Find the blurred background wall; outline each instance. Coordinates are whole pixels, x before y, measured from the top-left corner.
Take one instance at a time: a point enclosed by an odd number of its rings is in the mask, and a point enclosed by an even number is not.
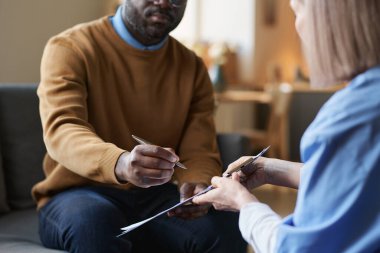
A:
[[[247,86],[257,88],[262,88],[269,80],[274,68],[281,72],[281,81],[292,82],[294,78],[294,73],[297,68],[301,68],[302,71],[306,72],[300,41],[294,26],[295,18],[294,14],[289,5],[289,1],[277,0],[237,0],[232,3],[228,0],[190,0],[188,4],[187,12],[183,21],[177,29],[172,33],[175,37],[188,44],[201,43],[227,43],[237,55],[237,76],[230,85]]]
[[[295,16],[289,5],[289,1],[279,0],[256,0],[255,23],[255,50],[253,62],[251,80],[255,85],[260,87],[270,80],[271,72],[274,68],[278,68],[281,72],[281,81],[292,83],[295,77],[295,70],[299,67],[305,72],[307,72],[302,52],[300,40],[295,28]],[[272,7],[270,4],[272,1]]]
[[[54,0],[0,0],[0,82],[38,82],[40,61],[45,44],[50,37],[76,24],[92,20],[97,18],[103,15],[108,4],[106,0],[66,0],[62,1]]]
[[[228,0],[189,0],[184,20],[172,35],[191,47],[197,44],[227,43],[234,52],[235,56],[233,64],[233,85],[262,88],[269,78],[271,69],[275,67],[281,70],[283,81],[291,81],[297,66],[304,67],[300,44],[294,28],[294,15],[290,9],[288,1],[278,0],[237,0],[232,3]],[[63,1],[53,0],[0,0],[0,82],[35,82],[39,80],[39,65],[44,46],[50,37],[76,24],[92,20],[113,12],[120,0],[67,0]]]

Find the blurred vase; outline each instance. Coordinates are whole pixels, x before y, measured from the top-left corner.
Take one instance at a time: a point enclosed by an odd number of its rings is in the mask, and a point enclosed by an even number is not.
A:
[[[224,75],[223,70],[223,66],[220,64],[214,64],[211,68],[209,72],[212,83],[215,91],[218,92],[222,92],[226,88],[226,84]]]

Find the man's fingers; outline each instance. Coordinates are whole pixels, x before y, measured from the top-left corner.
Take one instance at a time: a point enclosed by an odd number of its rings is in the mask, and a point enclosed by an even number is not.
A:
[[[169,148],[167,147],[163,149],[167,150],[172,153],[175,154],[175,150],[171,148]]]
[[[187,219],[196,218],[204,215],[207,214],[211,205],[196,205],[190,204],[192,205],[187,205],[179,207],[173,210],[169,213],[167,214],[170,216],[175,216]]]
[[[174,169],[154,169],[144,168],[139,174],[142,176],[140,177],[144,177],[152,179],[162,179],[171,178],[174,172]]]
[[[181,186],[180,191],[180,197],[181,201],[182,201],[194,195],[193,192],[194,194],[195,185],[189,183],[185,183]]]
[[[135,147],[136,151],[137,152],[145,156],[155,157],[158,158],[166,160],[169,162],[174,163],[180,160],[179,159],[179,158],[172,150],[158,146],[154,145],[149,145],[143,144],[145,145],[139,145]]]
[[[131,153],[131,165],[135,167],[139,166],[142,167],[149,168],[166,169],[170,170],[174,168],[175,164],[174,162],[169,161],[166,159],[157,157],[150,155],[144,154],[138,151]]]
[[[193,195],[197,194],[202,191],[206,188],[207,188],[207,185],[203,184],[197,184],[193,192]]]
[[[140,181],[140,184],[138,184],[139,187],[144,188],[148,188],[152,186],[162,185],[163,184],[169,181],[171,179],[156,179],[145,177],[141,177],[139,181]]]
[[[138,167],[140,168],[135,168],[134,175],[134,177],[136,181],[136,185],[140,187],[145,188],[152,186],[160,185],[170,181],[174,172],[174,169],[169,170],[151,169]]]

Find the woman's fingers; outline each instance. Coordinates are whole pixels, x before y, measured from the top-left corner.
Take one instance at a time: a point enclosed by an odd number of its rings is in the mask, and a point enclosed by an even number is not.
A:
[[[217,177],[212,177],[212,185],[216,188],[208,192],[193,199],[193,202],[197,204],[207,204],[211,203],[216,209],[221,210],[238,211],[245,204],[252,201],[257,201],[255,197],[251,194],[249,192],[244,186],[239,183],[240,178],[238,173],[233,173],[232,179]]]
[[[244,156],[242,157],[241,157],[237,160],[228,165],[228,167],[224,174],[230,173],[235,170],[236,167],[240,167],[238,166],[244,163],[244,162],[250,158],[250,156]]]

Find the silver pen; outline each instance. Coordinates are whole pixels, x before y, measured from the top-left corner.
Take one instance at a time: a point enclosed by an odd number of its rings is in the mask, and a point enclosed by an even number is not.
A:
[[[141,138],[134,135],[132,135],[132,138],[137,141],[137,142],[141,144],[144,144],[155,145]],[[187,167],[185,167],[182,163],[178,162],[176,162],[175,165],[183,169],[187,169]]]
[[[253,157],[251,157],[241,164],[237,166],[238,167],[232,169],[230,172],[226,173],[223,174],[223,177],[229,177],[235,172],[237,172],[244,168],[246,166],[252,163],[253,163],[267,151],[270,147],[271,146],[268,146],[260,152],[260,153]]]

